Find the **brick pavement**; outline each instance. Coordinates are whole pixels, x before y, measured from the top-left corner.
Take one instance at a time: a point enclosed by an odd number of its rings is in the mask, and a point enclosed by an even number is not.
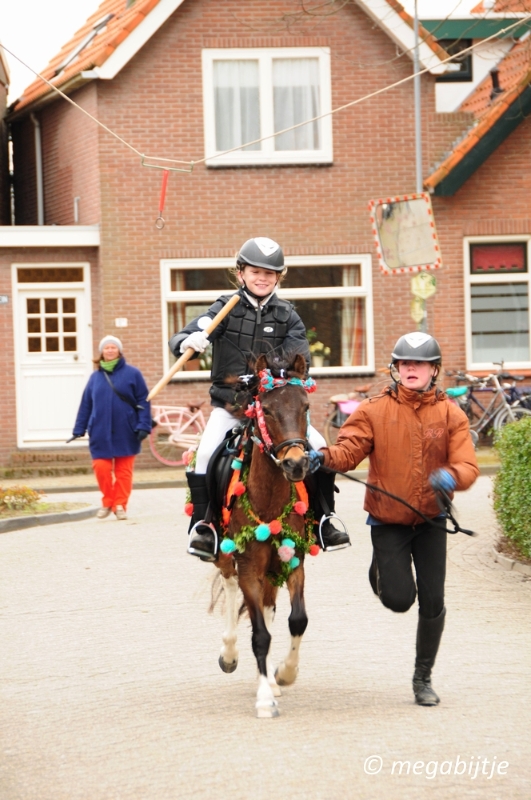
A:
[[[461,523],[482,534],[471,540],[461,535],[450,537],[447,591],[448,618],[433,682],[443,701],[434,709],[416,707],[412,702],[411,681],[416,613],[397,615],[381,607],[365,579],[371,550],[357,486],[343,482],[338,506],[348,522],[354,544],[352,549],[307,560],[307,599],[310,622],[303,644],[299,680],[280,697],[281,716],[275,720],[254,719],[255,670],[247,622],[240,623],[240,665],[233,675],[223,675],[217,665],[223,624],[219,615],[207,615],[210,568],[184,554],[185,521],[176,513],[182,506],[184,489],[133,492],[128,522],[90,520],[1,535],[0,617],[2,694],[0,800],[171,800],[175,798],[220,798],[264,800],[273,796],[330,800],[357,798],[528,798],[531,775],[529,749],[531,582],[523,576],[502,570],[490,557],[495,525],[488,499],[491,478],[481,476],[474,488],[457,500]],[[287,646],[287,592],[281,591],[272,652],[278,661]],[[397,761],[424,762],[415,773],[397,775]],[[481,768],[507,760],[506,775],[481,775]],[[367,775],[363,766],[370,756],[382,757],[380,773]],[[68,499],[96,499],[86,492]]]

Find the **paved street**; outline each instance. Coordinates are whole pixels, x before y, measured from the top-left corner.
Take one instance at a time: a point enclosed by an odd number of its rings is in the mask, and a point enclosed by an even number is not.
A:
[[[219,613],[208,615],[211,567],[185,555],[184,489],[149,489],[133,492],[128,522],[90,520],[0,535],[0,633],[1,641],[0,800],[172,800],[178,798],[268,800],[273,797],[333,800],[356,798],[527,798],[531,796],[530,720],[531,696],[531,580],[495,565],[491,553],[495,525],[488,497],[492,479],[484,476],[457,504],[461,523],[482,534],[473,540],[461,535],[450,537],[447,590],[447,624],[433,682],[443,701],[438,708],[415,707],[411,688],[417,611],[400,616],[383,608],[371,592],[366,576],[370,558],[369,536],[361,506],[362,489],[343,480],[338,509],[347,521],[354,544],[350,550],[307,559],[307,600],[310,622],[303,644],[299,680],[279,698],[281,717],[262,721],[254,717],[256,674],[247,620],[240,622],[240,665],[233,675],[224,675],[217,666],[223,623]],[[281,590],[272,651],[277,662],[288,648],[287,591]],[[76,493],[67,497],[98,502],[98,493]]]

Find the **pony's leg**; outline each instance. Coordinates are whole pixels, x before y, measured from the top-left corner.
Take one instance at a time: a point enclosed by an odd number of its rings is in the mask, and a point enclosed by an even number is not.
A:
[[[237,600],[238,596],[238,582],[236,574],[229,577],[222,577],[225,593],[226,610],[225,615],[226,627],[222,636],[223,645],[221,649],[218,661],[220,668],[226,673],[231,673],[236,670],[238,663],[237,634],[237,629],[239,612]]]
[[[250,596],[240,582],[252,624],[252,647],[257,663],[259,674],[259,680],[255,707],[257,718],[272,718],[279,716],[279,711],[267,674],[267,658],[271,640],[271,636],[267,628],[260,602],[257,596]]]
[[[275,679],[275,672],[272,664],[270,651],[268,653],[266,661],[267,678],[274,696],[277,697],[281,696],[281,691]],[[275,606],[265,606],[264,611],[264,618],[266,626],[270,634],[272,634],[272,625],[275,614]]]
[[[291,612],[288,620],[291,637],[290,649],[285,659],[278,667],[275,674],[276,680],[280,686],[292,684],[296,679],[298,671],[300,644],[308,623],[308,618],[306,614],[304,599],[304,572],[302,564],[293,571],[288,578],[287,583],[290,595],[291,605]]]

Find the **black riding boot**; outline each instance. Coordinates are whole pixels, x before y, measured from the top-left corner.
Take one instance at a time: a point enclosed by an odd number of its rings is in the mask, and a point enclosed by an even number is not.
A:
[[[321,538],[318,531],[320,521],[323,516],[327,517],[334,514],[335,506],[335,477],[333,473],[318,470],[311,476],[313,485],[309,489],[311,506],[315,516],[318,542],[322,537],[322,544],[325,551],[340,549],[350,546],[351,542],[347,530],[334,527],[333,521],[334,517],[325,520],[321,526]]]
[[[372,561],[368,572],[371,587],[374,593],[378,597],[380,597],[380,583],[378,567],[375,554],[373,553]]]
[[[439,703],[439,698],[431,686],[431,671],[434,665],[444,627],[446,610],[444,607],[441,612],[436,618],[428,619],[419,615],[417,632],[415,670],[413,678],[413,689],[416,703],[425,706],[433,706]]]
[[[204,521],[207,514],[209,502],[206,480],[206,475],[187,471],[186,475],[193,505],[193,513],[189,529],[190,535],[188,547],[188,553],[196,556],[205,561],[216,561],[216,536],[211,523]]]

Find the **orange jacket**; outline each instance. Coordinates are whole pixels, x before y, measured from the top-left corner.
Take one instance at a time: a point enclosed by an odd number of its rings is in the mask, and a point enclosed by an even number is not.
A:
[[[441,392],[435,389],[422,393],[407,388],[400,385],[387,388],[382,394],[362,402],[341,428],[336,445],[324,450],[324,465],[341,472],[351,470],[368,456],[370,464],[368,482],[400,497],[433,519],[441,513],[429,482],[430,473],[437,468],[445,468],[455,478],[457,490],[464,490],[470,487],[479,475],[479,471],[466,415]],[[423,520],[404,505],[375,490],[366,489],[364,508],[382,523],[408,525],[420,524]]]

